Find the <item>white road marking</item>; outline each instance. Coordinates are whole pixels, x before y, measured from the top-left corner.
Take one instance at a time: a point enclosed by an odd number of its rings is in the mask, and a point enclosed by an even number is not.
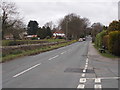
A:
[[[86,63],[88,63],[88,57],[86,60]]]
[[[101,77],[101,79],[120,79],[120,77]]]
[[[88,58],[86,60],[88,63]]]
[[[85,77],[85,73],[84,73],[80,76]]]
[[[86,78],[80,78],[79,82],[81,83],[85,83],[86,82]]]
[[[80,76],[85,77],[85,73],[88,67],[88,57],[86,60],[85,68],[83,70],[84,73]],[[79,84],[77,88],[78,89],[84,89],[85,87],[85,85],[83,84]],[[85,78],[80,78],[79,82],[82,83],[84,83],[88,80]]]
[[[87,61],[86,64],[87,65],[88,65]]]
[[[38,63],[40,64],[37,64],[21,72],[13,76],[14,77],[15,77],[19,76],[32,69],[40,65],[42,63]]]
[[[95,83],[101,83],[101,78],[96,78],[95,81]]]
[[[101,79],[120,79],[120,77],[98,77]],[[85,78],[88,79],[97,79],[95,78]]]
[[[95,84],[94,87],[94,88],[98,88],[101,89],[102,87],[103,86],[99,84]]]
[[[78,89],[84,89],[85,87],[85,85],[83,84],[79,84],[77,88]]]
[[[49,60],[51,60],[59,56],[60,55],[57,55],[53,57],[48,59]]]
[[[66,53],[66,51],[65,51],[60,54],[62,54]]]
[[[88,70],[87,69],[87,67],[85,67],[84,70]],[[86,72],[87,71],[85,71],[85,72]]]
[[[86,69],[84,69],[83,71],[85,74],[86,70]]]
[[[87,66],[89,65],[85,65],[85,68],[89,67]]]

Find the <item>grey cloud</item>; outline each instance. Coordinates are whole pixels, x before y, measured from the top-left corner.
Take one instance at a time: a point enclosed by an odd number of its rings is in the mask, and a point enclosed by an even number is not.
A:
[[[45,0],[37,2],[16,2],[19,9],[21,13],[21,15],[25,17],[26,23],[30,20],[33,19],[39,22],[40,26],[44,25],[46,22],[50,21],[57,22],[67,14],[70,13],[75,13],[83,17],[85,17],[89,18],[92,23],[96,22],[100,22],[106,25],[108,25],[112,20],[116,20],[118,17],[118,5],[118,0],[110,0],[110,2],[108,2],[104,0],[100,1],[101,0],[92,0],[91,2],[87,0],[85,0],[83,3],[83,0],[77,1],[79,0],[64,0],[60,1],[56,0],[50,1]],[[98,1],[100,2],[95,2]]]

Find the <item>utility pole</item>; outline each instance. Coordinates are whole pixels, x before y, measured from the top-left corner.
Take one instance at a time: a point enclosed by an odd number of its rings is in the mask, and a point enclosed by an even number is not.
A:
[[[120,20],[120,0],[118,3],[118,20]]]
[[[68,21],[66,21],[66,40],[68,40]]]

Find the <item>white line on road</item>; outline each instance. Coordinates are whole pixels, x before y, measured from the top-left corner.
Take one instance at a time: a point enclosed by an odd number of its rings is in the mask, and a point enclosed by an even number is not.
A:
[[[89,67],[87,66],[89,65],[85,65],[85,68]]]
[[[84,69],[83,71],[85,74],[86,70],[86,69]]]
[[[78,89],[84,89],[85,87],[85,85],[83,84],[79,84],[77,88]]]
[[[96,78],[95,81],[95,83],[101,83],[101,78]]]
[[[120,79],[120,77],[98,77],[102,80],[103,79]],[[85,78],[88,79],[97,79],[95,78]]]
[[[53,57],[48,59],[49,60],[51,60],[59,56],[60,55],[57,55]]]
[[[86,60],[86,63],[88,63],[88,57]]]
[[[99,84],[95,84],[94,86],[95,90],[96,88],[99,89],[97,88],[101,89],[102,87],[103,86]]]
[[[120,79],[120,77],[101,77],[101,79]]]
[[[66,51],[65,51],[60,54],[62,54],[66,53]]]
[[[80,78],[79,82],[81,83],[85,83],[86,82],[86,78]]]
[[[86,62],[86,65],[88,65],[88,62]]]
[[[32,69],[40,65],[42,63],[38,63],[40,64],[37,64],[21,72],[13,76],[14,77],[15,77],[19,76]]]
[[[84,73],[80,76],[85,77],[85,73]]]

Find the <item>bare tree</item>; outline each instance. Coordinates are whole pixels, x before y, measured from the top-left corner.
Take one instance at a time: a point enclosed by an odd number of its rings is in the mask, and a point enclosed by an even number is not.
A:
[[[4,35],[7,33],[13,33],[14,30],[12,29],[18,29],[19,28],[20,30],[21,26],[23,28],[22,26],[24,26],[23,22],[21,21],[23,20],[18,17],[19,15],[19,11],[18,13],[17,8],[15,4],[16,3],[10,2],[2,2],[0,6],[0,7],[2,10],[2,38],[4,38]]]
[[[47,28],[48,27],[50,27],[50,29],[53,29],[53,22],[51,21],[49,22],[48,22],[43,26]]]
[[[98,22],[99,23],[93,23],[91,27],[92,27],[91,36],[92,34],[92,40],[94,43],[96,35],[103,30],[103,25],[102,24]]]
[[[60,24],[59,25],[61,28],[65,33],[67,38],[72,39],[77,39],[84,35],[85,35],[85,30],[87,27],[89,23],[89,20],[86,18],[80,18],[80,16],[73,13],[71,14],[66,15],[63,19],[60,20]]]

